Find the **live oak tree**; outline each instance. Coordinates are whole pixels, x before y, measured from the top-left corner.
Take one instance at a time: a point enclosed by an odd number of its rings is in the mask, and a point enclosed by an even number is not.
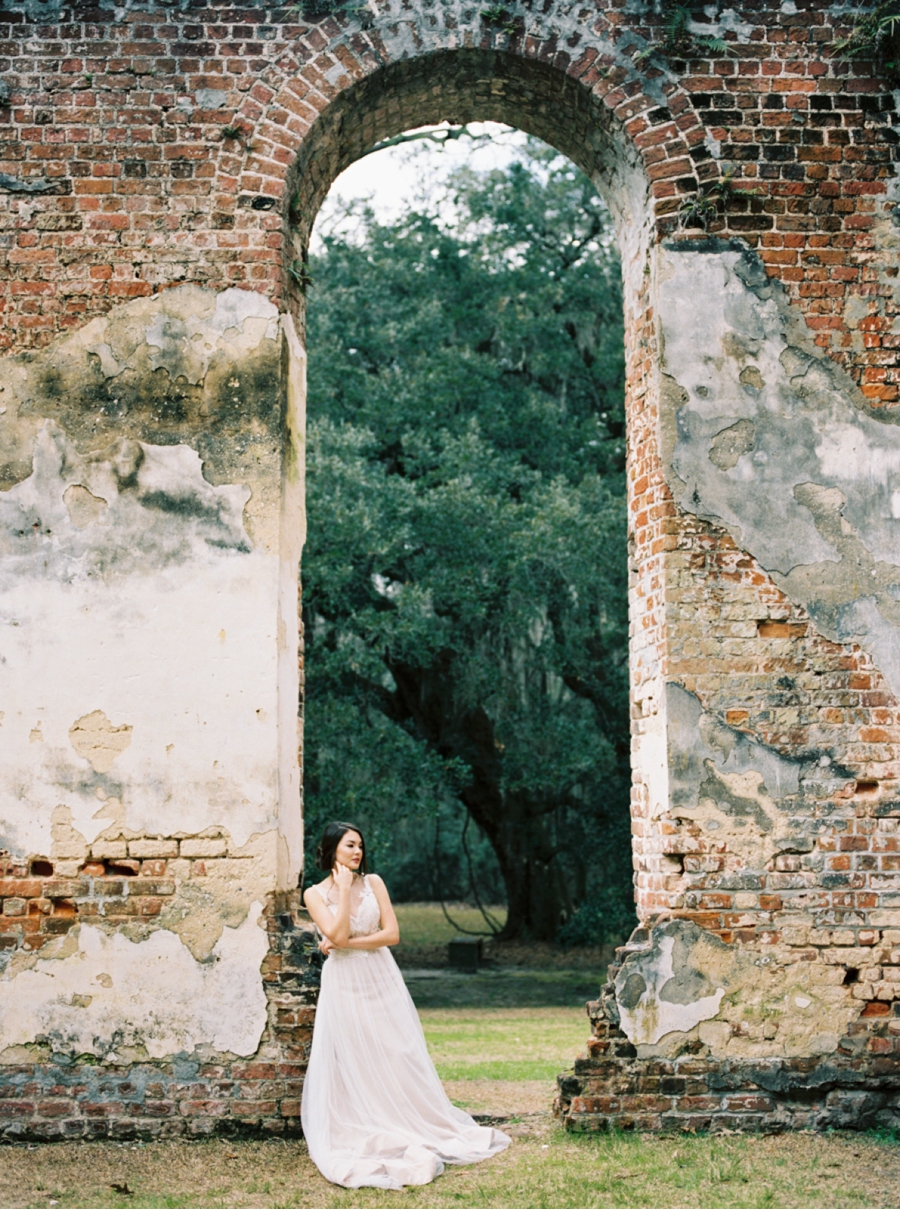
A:
[[[309,263],[309,538],[303,565],[306,660],[306,798],[309,835],[328,817],[359,819],[370,830],[384,870],[400,842],[422,852],[423,898],[440,893],[440,857],[427,861],[441,804],[458,803],[496,856],[509,909],[503,937],[551,939],[578,910],[629,918],[630,884],[622,305],[619,267],[607,212],[585,177],[549,148],[530,140],[514,163],[487,173],[459,171],[390,226],[356,203]]]

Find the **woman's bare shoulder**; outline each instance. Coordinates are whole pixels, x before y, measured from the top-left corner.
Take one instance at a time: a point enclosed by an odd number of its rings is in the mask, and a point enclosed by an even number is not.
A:
[[[307,902],[307,896],[311,893],[316,893],[319,898],[324,902],[327,898],[327,888],[328,880],[324,880],[318,884],[312,885],[305,890],[303,894],[303,898],[305,903]]]

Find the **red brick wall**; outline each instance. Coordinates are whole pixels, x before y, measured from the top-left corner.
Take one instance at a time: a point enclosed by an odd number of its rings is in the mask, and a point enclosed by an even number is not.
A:
[[[114,304],[186,280],[217,286],[240,284],[278,296],[283,289],[283,196],[302,142],[335,97],[392,62],[389,41],[376,26],[361,30],[333,17],[309,26],[287,11],[251,3],[239,8],[216,4],[179,13],[153,6],[125,13],[119,21],[104,8],[64,7],[59,23],[35,25],[14,7],[0,14],[0,71],[9,86],[0,171],[26,181],[45,179],[53,193],[2,194],[5,265],[3,344],[11,350],[32,347]],[[642,25],[621,3],[602,5],[592,22],[577,21],[567,38],[547,33],[552,24],[522,5],[528,21],[512,36],[482,20],[463,36],[439,6],[425,18],[408,9],[401,20],[420,53],[460,44],[509,55],[511,73],[532,85],[549,76],[560,98],[573,82],[579,94],[601,106],[642,155],[663,231],[682,197],[718,176],[722,162],[735,167],[734,184],[754,190],[754,199],[732,199],[720,228],[759,249],[769,271],[783,282],[824,345],[861,379],[872,400],[896,400],[896,345],[880,336],[892,315],[892,268],[872,260],[879,241],[876,207],[894,170],[893,100],[867,64],[852,66],[830,58],[829,47],[846,31],[817,0],[800,1],[796,15],[757,0],[736,6],[751,32],[732,58],[674,61],[671,80],[653,66],[624,67],[601,43],[611,36],[621,60],[660,32],[657,24]],[[424,71],[416,105],[402,115],[384,88],[362,124],[368,145],[434,106],[432,96],[465,94],[465,64],[450,54]],[[519,124],[535,126],[575,156],[579,115],[564,104],[553,114],[539,95],[519,102]],[[866,299],[872,315],[854,321],[843,313],[849,293]],[[196,102],[198,88],[226,94],[221,109]],[[356,132],[344,130],[338,139],[350,146]],[[648,95],[661,85],[667,105]],[[241,139],[225,137],[226,128],[243,131]]]

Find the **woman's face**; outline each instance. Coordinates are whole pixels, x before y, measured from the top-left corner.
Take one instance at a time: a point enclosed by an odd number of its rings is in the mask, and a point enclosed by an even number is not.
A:
[[[343,836],[336,847],[335,860],[354,871],[358,869],[363,856],[363,848],[362,839],[356,831],[348,830]]]

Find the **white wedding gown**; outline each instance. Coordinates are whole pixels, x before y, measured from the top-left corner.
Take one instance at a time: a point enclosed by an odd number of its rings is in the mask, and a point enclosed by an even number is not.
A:
[[[324,963],[309,1065],[302,1092],[302,1125],[311,1158],[326,1179],[345,1187],[373,1186],[391,1189],[426,1184],[442,1172],[445,1163],[464,1164],[484,1160],[507,1147],[511,1139],[498,1130],[478,1125],[470,1116],[450,1103],[430,1058],[417,1012],[390,950],[384,947],[374,950],[334,949]],[[351,937],[375,933],[381,928],[379,905],[366,877],[356,881],[351,893]],[[338,906],[325,899],[333,914]]]

